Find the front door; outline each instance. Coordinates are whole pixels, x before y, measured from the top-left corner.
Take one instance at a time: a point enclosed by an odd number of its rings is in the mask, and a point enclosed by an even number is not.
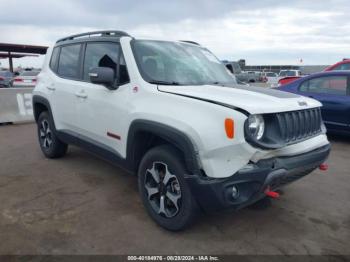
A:
[[[128,120],[127,113],[130,90],[130,86],[129,79],[124,59],[122,55],[121,48],[119,44],[112,42],[91,42],[86,44],[85,56],[83,70],[83,80],[87,82],[80,91],[82,95],[78,103],[80,133],[82,139],[108,150],[113,151],[123,157],[123,147],[126,143],[126,136],[127,130],[124,129],[129,125],[124,122]],[[115,84],[119,87],[115,90],[110,90],[102,85],[90,83],[89,70],[95,67],[111,67],[115,72],[116,77]]]

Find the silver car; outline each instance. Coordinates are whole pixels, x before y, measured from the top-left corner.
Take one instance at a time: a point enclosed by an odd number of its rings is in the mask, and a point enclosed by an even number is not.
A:
[[[23,71],[20,75],[15,77],[13,80],[12,86],[15,87],[34,87],[36,84],[37,79],[37,75],[41,72],[39,71]]]

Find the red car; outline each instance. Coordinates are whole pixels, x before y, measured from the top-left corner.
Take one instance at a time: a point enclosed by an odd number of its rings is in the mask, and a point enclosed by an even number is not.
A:
[[[289,69],[291,70],[281,70],[279,74],[279,76],[280,78],[278,82],[278,86],[280,86],[285,85],[298,79],[301,78],[301,74],[300,70],[295,70]]]
[[[343,60],[335,64],[331,65],[324,69],[324,71],[328,71],[343,70],[350,70],[350,59],[344,58]],[[301,77],[286,77],[281,79],[278,82],[278,86],[286,85],[287,84]]]
[[[323,70],[325,71],[342,70],[350,70],[350,59],[343,59],[343,60],[333,65],[329,66],[325,69]]]

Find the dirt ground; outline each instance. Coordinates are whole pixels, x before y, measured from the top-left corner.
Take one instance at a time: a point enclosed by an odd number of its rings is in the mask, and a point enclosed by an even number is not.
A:
[[[330,168],[327,172],[317,171],[285,188],[280,199],[274,200],[270,207],[262,210],[244,209],[237,212],[224,212],[201,216],[193,227],[183,232],[175,233],[168,232],[157,226],[147,215],[142,205],[138,194],[136,178],[82,150],[71,146],[66,157],[58,160],[49,160],[44,158],[38,146],[34,123],[21,125],[0,126],[0,254],[239,254],[350,254],[350,138],[342,137],[331,137],[332,150],[328,163]]]

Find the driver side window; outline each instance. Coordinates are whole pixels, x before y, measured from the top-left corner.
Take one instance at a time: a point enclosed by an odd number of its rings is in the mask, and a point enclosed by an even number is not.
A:
[[[129,82],[129,77],[125,60],[121,51],[120,45],[115,43],[109,42],[97,42],[95,43],[87,43],[86,47],[84,63],[83,76],[83,80],[90,82],[89,72],[92,68],[99,67],[108,67],[113,69],[115,76],[118,69],[118,58],[119,60],[119,85],[121,85]],[[120,58],[118,57],[120,53]]]
[[[88,43],[86,47],[84,65],[83,79],[90,82],[89,72],[92,68],[97,67],[108,67],[112,69],[116,75],[117,65],[118,54],[119,52],[120,46],[114,43],[100,43]]]

